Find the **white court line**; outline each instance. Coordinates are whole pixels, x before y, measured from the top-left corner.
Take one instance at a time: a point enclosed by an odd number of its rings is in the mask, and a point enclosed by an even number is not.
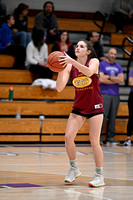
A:
[[[54,176],[58,175],[61,176],[59,175],[66,176],[66,174],[62,173],[58,173],[44,172],[40,172],[39,170],[40,175],[34,175],[35,177],[39,176],[43,176],[41,175],[45,176],[52,175],[56,175]],[[121,177],[115,178],[116,177],[112,178],[107,176],[105,177],[104,175],[104,178],[112,180],[116,180],[120,179],[118,180],[129,181],[133,181],[133,179],[131,179],[119,178]],[[25,170],[27,171],[21,171],[20,170],[20,174],[21,172],[25,173],[29,173],[30,175],[30,173],[34,174],[33,173],[37,174],[38,172],[29,171]],[[30,176],[28,175],[23,176],[25,175],[22,176],[21,174],[21,177],[33,177],[33,175]],[[80,176],[85,177],[91,177],[88,175],[83,175],[83,174]],[[4,177],[15,177],[13,176],[1,176]],[[19,171],[17,170],[18,171],[14,170],[13,172],[17,172],[18,174]],[[3,170],[8,172],[10,170]],[[46,175],[47,173],[49,175]],[[43,175],[44,173],[45,175]],[[93,176],[92,177],[93,179]]]
[[[64,188],[53,187],[55,186],[50,187],[46,186],[48,187],[44,186],[43,186],[40,188],[37,187],[38,190],[41,190],[50,189],[58,191],[62,191],[66,193],[67,192],[73,194],[81,195],[87,197],[93,197],[98,199],[107,200],[113,200],[111,198],[100,196],[101,195],[89,194],[85,193],[76,191],[69,189],[68,190],[66,186],[62,186],[65,188],[63,189]],[[15,189],[14,188],[7,186],[3,186],[3,190],[5,188]],[[75,189],[79,189],[82,187],[78,186],[73,186],[75,187],[71,189],[77,188]],[[104,188],[93,188],[94,190],[98,190],[103,189],[104,191]],[[34,188],[36,188],[35,186]],[[88,190],[88,187],[87,188]]]
[[[93,194],[92,196],[92,194],[88,194],[81,192],[73,191],[69,190],[70,193],[73,193],[85,196],[90,197],[92,197],[105,200],[113,200],[111,198],[101,197]],[[47,189],[52,189],[64,191],[66,190],[61,188],[55,187],[47,187]],[[96,188],[94,189],[98,189],[100,188]],[[67,189],[67,191],[68,191],[68,190]]]
[[[42,166],[53,165],[54,166],[63,165],[67,165],[70,163],[64,163],[56,162],[58,163],[52,162],[54,163],[41,163]],[[19,166],[24,166],[22,165],[27,166],[33,166],[31,165],[35,166],[33,165],[37,166],[41,164],[39,163],[20,163],[22,164],[18,163],[17,164]],[[84,162],[80,163],[82,162],[78,162],[78,165],[93,165],[96,163],[92,162],[88,162],[82,163]],[[16,163],[7,163],[3,164],[5,163],[0,163],[0,167],[1,166],[7,165],[5,166],[9,165],[13,166],[14,164],[16,166]],[[116,164],[121,164],[125,163],[125,161],[121,162],[116,162],[116,160],[113,164],[113,165]],[[126,164],[132,164],[133,162],[133,161],[131,162],[132,161],[128,162],[126,160]],[[112,162],[104,162],[104,164],[112,164]]]
[[[15,154],[31,154],[46,155],[50,156],[59,155],[63,155],[61,154],[66,155],[67,155],[67,152],[55,152],[49,151],[47,152],[0,152],[0,155],[3,155],[12,154],[10,153]],[[84,155],[82,156],[87,155],[89,154],[86,153],[77,151],[77,153],[75,154],[80,155]]]

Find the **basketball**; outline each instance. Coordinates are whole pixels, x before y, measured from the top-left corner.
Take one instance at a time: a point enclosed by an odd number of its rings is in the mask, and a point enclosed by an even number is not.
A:
[[[51,53],[50,53],[47,59],[47,63],[49,68],[53,71],[55,72],[59,72],[64,70],[66,66],[64,67],[60,64],[59,60],[60,58],[58,57],[64,55],[64,53],[60,51],[55,51]]]

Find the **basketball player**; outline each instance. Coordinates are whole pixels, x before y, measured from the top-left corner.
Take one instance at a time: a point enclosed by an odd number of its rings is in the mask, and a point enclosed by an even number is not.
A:
[[[57,91],[60,92],[63,90],[67,83],[71,73],[72,82],[75,88],[76,94],[73,107],[67,123],[66,131],[65,136],[65,143],[66,149],[70,162],[70,170],[65,178],[65,182],[71,182],[75,181],[75,178],[79,177],[81,174],[78,168],[76,157],[76,147],[74,141],[76,135],[83,124],[88,117],[89,119],[89,134],[91,145],[93,150],[96,167],[94,178],[89,184],[90,187],[100,187],[105,185],[104,181],[103,170],[103,153],[101,147],[99,143],[101,127],[102,126],[104,109],[103,108],[103,101],[99,89],[99,61],[94,50],[90,44],[90,42],[85,40],[80,40],[77,44],[75,51],[75,55],[77,56],[77,61],[72,58],[66,54],[64,56],[60,56],[60,63],[66,66],[64,70],[58,73],[57,82]]]

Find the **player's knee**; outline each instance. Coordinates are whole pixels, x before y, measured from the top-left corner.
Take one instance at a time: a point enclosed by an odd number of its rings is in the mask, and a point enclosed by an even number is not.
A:
[[[73,141],[73,139],[70,134],[66,134],[68,135],[65,135],[65,142],[67,143],[71,143],[69,142]]]
[[[94,149],[98,147],[99,146],[99,142],[98,141],[94,139],[95,140],[90,140],[92,148]]]

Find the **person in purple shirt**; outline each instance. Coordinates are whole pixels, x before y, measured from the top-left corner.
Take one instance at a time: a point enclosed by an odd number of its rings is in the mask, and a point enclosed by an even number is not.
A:
[[[128,105],[129,115],[127,127],[127,138],[125,142],[124,143],[125,146],[130,146],[131,144],[131,137],[133,129],[133,68],[131,71],[130,69],[129,76],[129,83],[131,87],[130,94],[129,92]]]
[[[103,99],[104,107],[104,116],[103,125],[102,125],[100,141],[101,145],[103,144],[103,139],[102,134],[105,122],[108,117],[107,137],[106,142],[114,143],[115,142],[114,138],[115,134],[115,121],[118,109],[119,103],[119,84],[123,82],[124,82],[124,76],[122,68],[119,64],[117,64],[114,62],[116,58],[117,52],[115,48],[110,48],[107,54],[106,60],[100,62],[100,91],[102,95]]]

